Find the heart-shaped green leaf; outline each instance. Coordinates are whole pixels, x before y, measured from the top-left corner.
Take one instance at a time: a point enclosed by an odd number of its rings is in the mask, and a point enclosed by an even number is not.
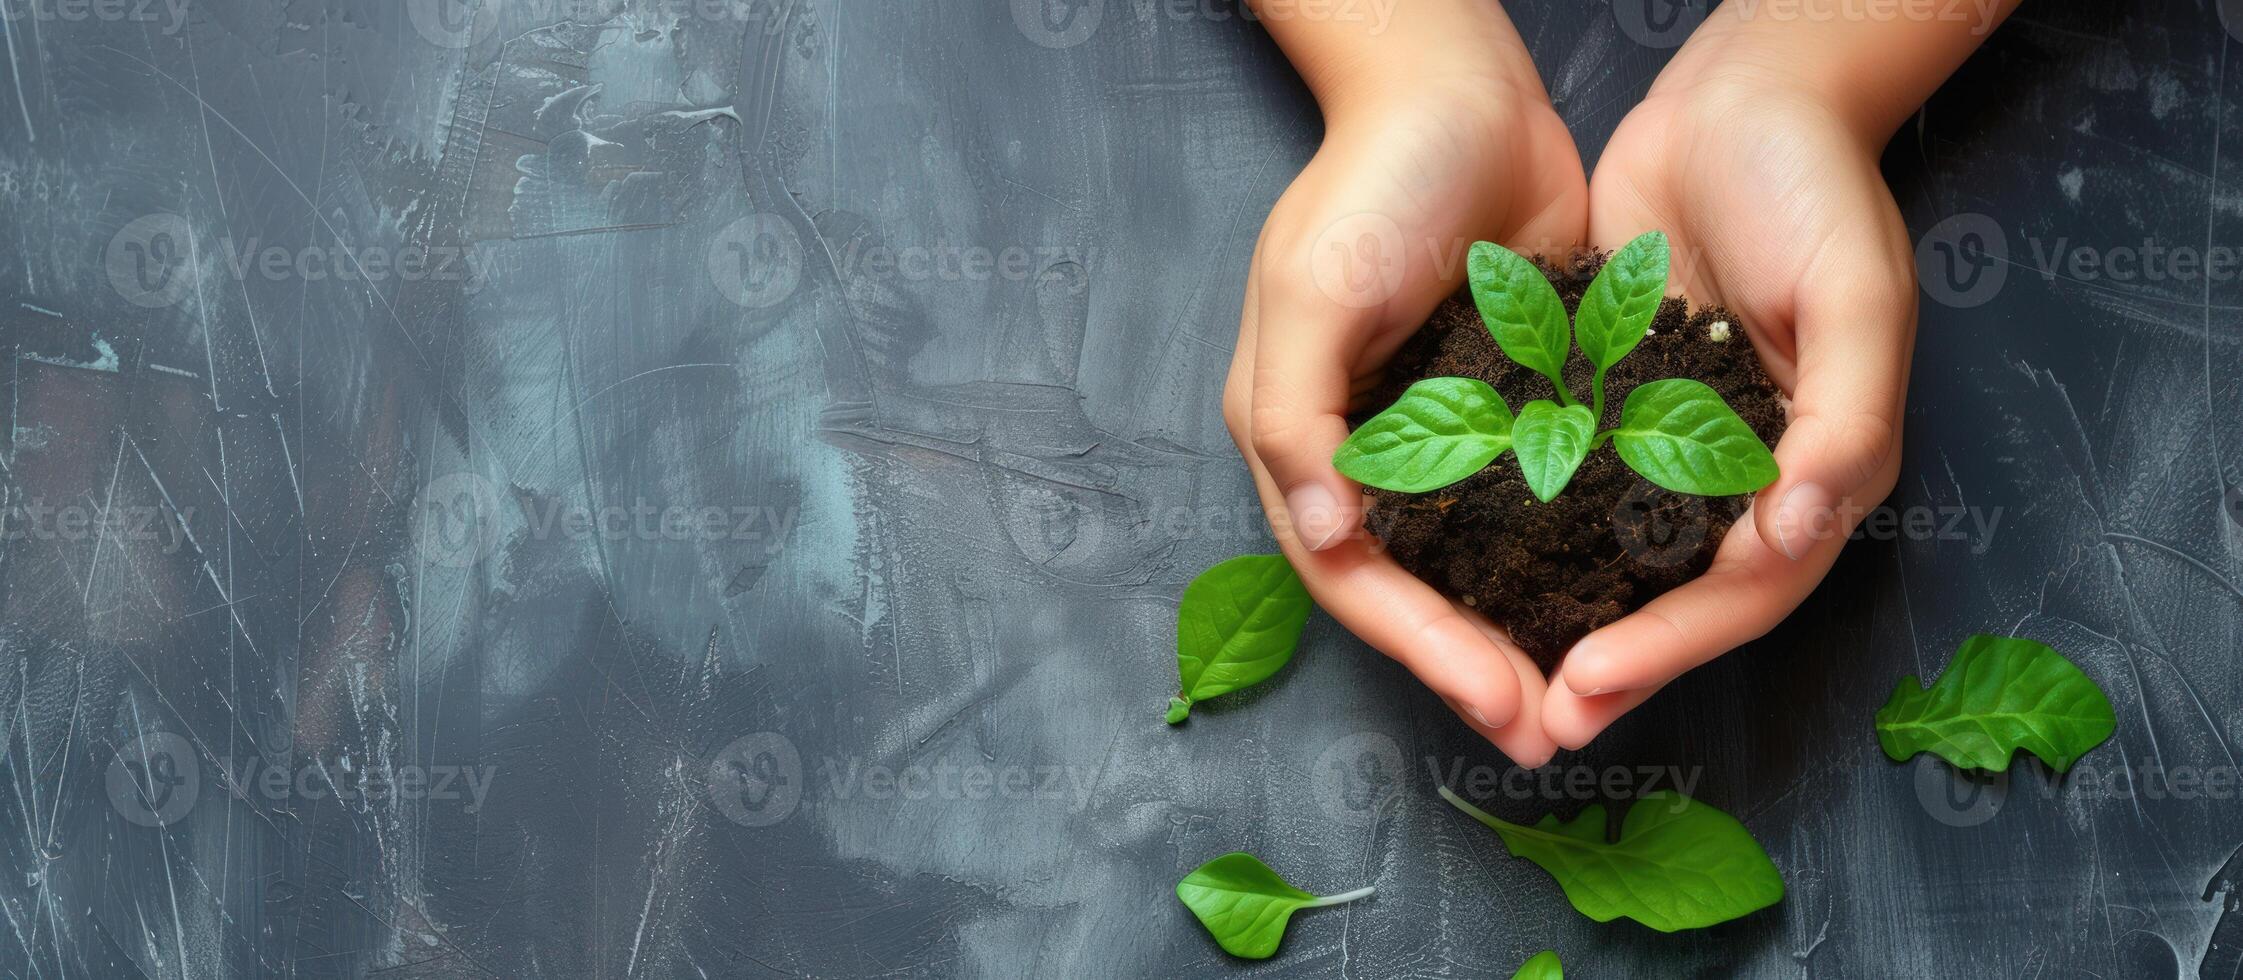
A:
[[[1564,391],[1563,369],[1571,344],[1564,305],[1542,272],[1531,261],[1499,245],[1481,241],[1472,246],[1467,257],[1467,278],[1478,310],[1500,348],[1512,360],[1547,377],[1560,392]]]
[[[1874,720],[1881,748],[1896,762],[1930,751],[1958,767],[1995,771],[2007,770],[2016,749],[2025,749],[2059,773],[2114,734],[2115,712],[2105,693],[2073,663],[2050,647],[2027,639],[1977,635],[1966,640],[1947,669],[1927,691],[1914,676],[1904,678]]]
[[[1632,390],[1623,405],[1620,427],[1612,433],[1616,451],[1634,471],[1667,490],[1705,496],[1721,496],[1754,492],[1774,483],[1779,473],[1773,454],[1710,386],[1691,379],[1669,379],[1645,383]]]
[[[1617,840],[1606,841],[1606,815],[1601,805],[1588,806],[1570,823],[1547,815],[1533,827],[1511,824],[1470,805],[1444,786],[1438,791],[1446,800],[1500,834],[1512,856],[1527,858],[1552,874],[1576,909],[1599,923],[1625,916],[1661,932],[1707,927],[1777,904],[1785,894],[1781,874],[1741,823],[1717,809],[1668,790],[1645,795],[1628,812]]]
[[[1585,458],[1595,437],[1595,418],[1590,409],[1579,405],[1561,407],[1547,400],[1535,400],[1522,408],[1512,428],[1512,442],[1525,480],[1538,499],[1548,503],[1562,491]]]
[[[1641,341],[1661,305],[1669,272],[1671,249],[1663,232],[1653,231],[1636,238],[1611,256],[1587,289],[1575,313],[1574,326],[1577,343],[1600,375],[1631,352]]]
[[[1536,954],[1523,964],[1519,970],[1513,975],[1512,980],[1563,980],[1562,966],[1556,952],[1547,950]]]
[[[1513,419],[1510,409],[1489,385],[1473,378],[1436,377],[1413,384],[1396,403],[1365,422],[1334,452],[1333,465],[1344,475],[1366,485],[1399,492],[1420,493],[1453,484],[1481,470],[1511,444]]]
[[[1299,909],[1335,905],[1365,897],[1374,891],[1370,887],[1322,898],[1295,888],[1250,853],[1234,852],[1210,860],[1181,880],[1176,887],[1177,896],[1195,915],[1226,952],[1245,958],[1265,959],[1276,953],[1292,914]]]
[[[1248,555],[1224,561],[1203,572],[1187,586],[1178,609],[1177,657],[1181,693],[1169,703],[1166,721],[1177,725],[1188,717],[1190,706],[1198,701],[1249,686],[1266,679],[1289,662],[1313,605],[1302,582],[1282,555]]]

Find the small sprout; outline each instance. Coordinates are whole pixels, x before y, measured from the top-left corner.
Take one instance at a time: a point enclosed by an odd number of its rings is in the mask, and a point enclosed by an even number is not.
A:
[[[1504,355],[1550,380],[1557,400],[1529,400],[1515,415],[1502,396],[1478,379],[1442,377],[1417,382],[1392,406],[1363,423],[1333,454],[1337,470],[1369,487],[1408,493],[1424,493],[1462,481],[1511,451],[1535,497],[1547,503],[1563,490],[1589,453],[1610,443],[1626,465],[1663,489],[1706,497],[1755,492],[1775,482],[1779,473],[1772,453],[1712,388],[1691,379],[1668,379],[1639,385],[1627,395],[1618,427],[1597,431],[1605,418],[1605,374],[1640,344],[1663,300],[1671,262],[1665,234],[1653,230],[1614,253],[1583,294],[1569,331],[1562,301],[1532,261],[1490,242],[1474,244],[1466,269],[1476,305]],[[1593,367],[1590,400],[1578,400],[1563,379],[1565,365],[1576,345]],[[1724,319],[1711,325],[1710,337],[1725,343],[1734,328]]]

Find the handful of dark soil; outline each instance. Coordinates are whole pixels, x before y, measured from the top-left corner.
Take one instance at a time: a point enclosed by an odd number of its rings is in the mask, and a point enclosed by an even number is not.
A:
[[[1751,501],[1749,495],[1708,498],[1667,491],[1634,474],[1608,446],[1591,453],[1563,492],[1550,504],[1536,501],[1511,455],[1455,485],[1420,495],[1366,488],[1372,503],[1365,522],[1404,568],[1508,628],[1515,640],[1545,669],[1553,668],[1575,641],[1706,571],[1721,540]],[[1639,347],[1606,373],[1607,410],[1599,429],[1615,426],[1628,393],[1641,382],[1690,377],[1711,386],[1766,444],[1774,446],[1785,425],[1778,390],[1767,377],[1741,324],[1721,307],[1689,311],[1683,299],[1666,299]],[[1505,357],[1487,330],[1466,289],[1444,303],[1389,363],[1386,384],[1371,394],[1356,424],[1394,403],[1413,382],[1436,376],[1471,377],[1490,383],[1514,410],[1531,399],[1556,397],[1549,380]],[[1585,253],[1562,268],[1536,259],[1571,316],[1606,255]],[[1575,391],[1589,390],[1590,365],[1576,355],[1567,365],[1566,378]]]

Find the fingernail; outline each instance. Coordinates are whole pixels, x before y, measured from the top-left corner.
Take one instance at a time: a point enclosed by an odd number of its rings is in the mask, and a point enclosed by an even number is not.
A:
[[[1338,535],[1341,527],[1338,502],[1330,490],[1319,482],[1309,482],[1296,487],[1285,498],[1297,538],[1311,551],[1320,551],[1329,546]]]
[[[1809,481],[1797,484],[1787,492],[1779,503],[1776,522],[1778,550],[1789,559],[1797,561],[1812,547],[1812,543],[1827,536],[1829,523],[1835,516],[1836,497],[1819,483]]]
[[[1501,729],[1516,720],[1516,710],[1510,715],[1504,716],[1500,721],[1492,719],[1478,705],[1465,705],[1466,713],[1481,725],[1491,729]]]
[[[1595,658],[1597,647],[1589,640],[1585,639],[1576,643],[1566,654],[1561,662],[1564,666],[1559,675],[1568,689],[1577,696],[1586,697],[1604,693],[1607,687],[1590,685],[1585,681],[1576,680],[1573,674]]]

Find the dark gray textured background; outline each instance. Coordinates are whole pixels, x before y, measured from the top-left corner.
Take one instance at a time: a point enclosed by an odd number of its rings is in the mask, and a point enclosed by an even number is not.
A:
[[[192,0],[8,21],[0,83],[0,283],[7,540],[0,557],[0,975],[29,977],[418,976],[1505,976],[1531,951],[1554,946],[1577,976],[2233,977],[2243,917],[2209,887],[2243,838],[2232,734],[2243,711],[2243,530],[2224,505],[2240,484],[2237,266],[2046,267],[2045,255],[2243,246],[2230,60],[2243,52],[2208,1],[2030,3],[1894,142],[1887,166],[1914,231],[1934,230],[1899,507],[1964,508],[1995,530],[1856,543],[1820,593],[1772,637],[1692,675],[1536,783],[1480,787],[1507,817],[1580,807],[1562,779],[1615,766],[1682,766],[1698,796],[1743,818],[1788,878],[1782,906],[1715,930],[1671,936],[1574,914],[1549,879],[1433,796],[1434,779],[1501,763],[1405,674],[1320,617],[1276,682],[1166,728],[1175,598],[1200,568],[1268,545],[1216,403],[1257,225],[1318,139],[1315,111],[1264,35],[1223,2],[1180,9],[1124,0],[1053,30],[1030,1],[766,0],[737,15],[556,0],[498,1],[459,35],[423,0]],[[2119,733],[2061,784],[2030,764],[1987,786],[1880,756],[1868,720],[1901,674],[1936,672],[1972,631],[2014,631],[2057,644],[2106,687]],[[1668,54],[1602,4],[1510,4],[1589,159]],[[1227,961],[1170,895],[1186,869],[1242,847],[1314,891],[1377,884],[1373,900],[1303,915],[1268,965]],[[402,275],[386,258],[425,247],[447,268]],[[2168,793],[2159,770],[2227,787]],[[372,772],[393,791],[335,798]],[[701,531],[661,522],[715,508]]]

